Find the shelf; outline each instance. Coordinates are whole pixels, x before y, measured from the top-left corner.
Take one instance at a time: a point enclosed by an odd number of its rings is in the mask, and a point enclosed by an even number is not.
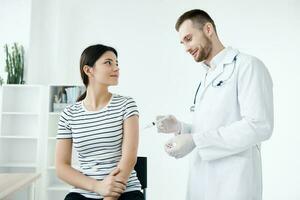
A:
[[[8,162],[6,163],[0,163],[0,167],[4,167],[17,168],[36,168],[37,166],[37,164],[35,163],[29,163],[13,162]]]
[[[55,159],[55,149],[58,124],[61,114],[59,107],[55,103],[55,109],[53,111],[54,95],[62,94],[62,89],[69,94],[69,100],[67,94],[67,102],[71,103],[70,98],[75,101],[76,93],[80,90],[69,90],[65,91],[65,88],[72,87],[81,87],[80,92],[84,91],[85,87],[81,85],[51,85],[47,86],[37,85],[18,85],[14,84],[8,85],[4,84],[0,89],[0,173],[18,173],[25,172],[32,173],[38,171],[42,173],[41,179],[37,184],[38,189],[36,196],[40,199],[50,200],[53,199],[64,199],[65,196],[72,187],[58,178],[56,174]],[[78,170],[78,163],[75,149],[72,152],[72,166]],[[65,97],[63,94],[61,99]]]
[[[37,167],[26,167],[22,166],[18,167],[8,167],[6,166],[2,167],[1,165],[0,169],[0,173],[32,173],[37,172]]]
[[[2,112],[2,115],[27,115],[25,116],[31,115],[35,116],[40,114],[41,113],[33,112]]]
[[[49,112],[49,115],[60,116],[61,112]]]
[[[1,135],[6,136],[15,136],[38,137],[39,129],[39,124],[40,120],[39,115],[32,115],[28,113],[24,115],[20,114],[20,112],[6,112],[5,115],[2,115],[2,120]]]
[[[32,136],[14,136],[16,135],[11,136],[3,134],[4,135],[0,136],[0,139],[30,139],[35,140],[39,138]]]
[[[49,186],[47,190],[50,191],[68,191],[73,187],[69,186],[65,185],[67,186]]]
[[[48,123],[48,138],[51,138],[56,137],[57,133],[58,125],[60,114],[51,114],[50,116],[49,114]]]
[[[48,166],[48,168],[46,169],[51,170],[56,170],[56,167],[54,166]],[[79,165],[72,165],[73,168],[78,170],[79,169]]]
[[[29,84],[3,84],[2,87],[9,88],[30,88],[34,89],[34,88],[36,89],[41,87],[40,85],[36,85],[32,84],[28,85]]]
[[[81,85],[51,85],[49,88],[49,102],[48,109],[50,112],[51,113],[61,113],[59,112],[52,112],[57,110],[62,111],[68,104],[72,104],[76,102],[77,98],[85,91],[85,87]],[[54,96],[56,95],[67,105],[61,105],[55,109],[54,108]],[[65,95],[66,99],[64,101],[63,98]]]
[[[6,139],[1,139],[0,142],[0,165],[11,166],[23,166],[23,165],[32,167],[36,165],[37,161],[37,140],[24,140],[8,138]]]
[[[3,113],[12,114],[10,113],[32,114],[32,113],[36,114],[41,108],[41,92],[42,86],[16,85],[12,85],[14,86],[4,86],[2,92],[3,93],[2,98],[2,109]]]

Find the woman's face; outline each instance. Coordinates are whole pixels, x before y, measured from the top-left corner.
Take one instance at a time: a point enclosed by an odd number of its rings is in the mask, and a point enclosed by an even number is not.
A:
[[[118,84],[119,72],[118,61],[116,56],[113,52],[109,51],[107,51],[96,61],[94,67],[91,68],[91,74],[90,81],[96,84],[102,84],[107,86],[116,85]]]

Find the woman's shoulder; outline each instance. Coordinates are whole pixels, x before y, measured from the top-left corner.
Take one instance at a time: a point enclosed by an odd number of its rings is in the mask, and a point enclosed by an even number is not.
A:
[[[118,94],[114,94],[114,102],[118,103],[119,105],[121,104],[125,107],[127,107],[129,105],[135,105],[136,107],[136,102],[131,96],[127,96]]]
[[[130,101],[134,99],[130,96],[127,96],[119,94],[113,93],[115,94],[113,94],[115,99],[120,100],[126,101],[130,100]]]
[[[71,115],[75,112],[77,112],[82,108],[81,105],[82,105],[80,100],[79,102],[77,102],[67,105],[64,109],[62,113],[64,114]]]

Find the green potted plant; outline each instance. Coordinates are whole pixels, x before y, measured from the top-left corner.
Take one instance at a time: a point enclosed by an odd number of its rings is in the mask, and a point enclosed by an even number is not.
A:
[[[4,82],[3,78],[0,76],[0,85],[1,87]]]
[[[23,84],[26,82],[23,80],[24,66],[24,49],[22,45],[18,45],[17,43],[14,43],[10,50],[7,44],[4,46],[6,55],[6,67],[5,69],[8,74],[7,75],[7,84]]]

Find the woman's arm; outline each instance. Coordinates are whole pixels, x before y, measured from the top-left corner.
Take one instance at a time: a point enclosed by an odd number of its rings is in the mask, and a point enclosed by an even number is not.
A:
[[[137,115],[134,115],[124,120],[123,129],[122,155],[121,159],[118,165],[120,172],[117,176],[120,176],[125,179],[128,180],[129,177],[136,163],[137,158],[137,154],[139,137],[139,119]]]
[[[118,165],[120,172],[117,176],[127,181],[136,163],[137,157],[137,153],[139,137],[139,123],[138,119],[139,119],[137,115],[134,115],[124,120],[123,129],[122,153],[121,159]],[[117,200],[117,198],[113,197],[107,197],[103,199],[106,200]]]
[[[75,169],[71,166],[72,146],[72,139],[58,139],[56,146],[56,153],[55,158],[56,172],[58,177],[73,186],[86,190],[98,193],[104,196],[111,196],[118,197],[124,192],[126,185],[126,181],[115,175],[119,173],[119,169],[116,169],[102,181],[97,181],[97,180],[84,175]]]

